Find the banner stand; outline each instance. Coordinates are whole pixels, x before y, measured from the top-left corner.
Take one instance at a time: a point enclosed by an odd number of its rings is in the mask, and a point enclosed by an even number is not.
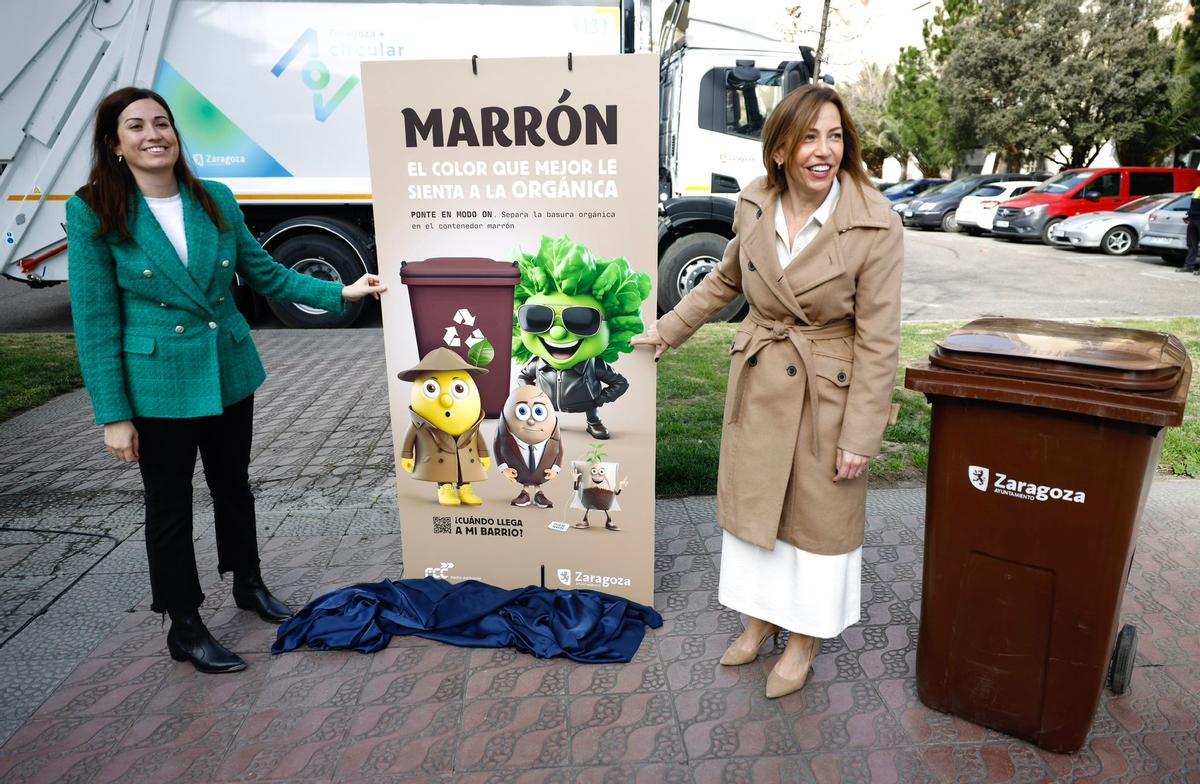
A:
[[[382,302],[390,413],[396,453],[397,489],[406,578],[479,579],[506,588],[526,586],[600,590],[652,605],[654,589],[655,366],[650,352],[634,352],[628,341],[655,318],[658,83],[657,59],[651,54],[573,56],[561,57],[364,62],[362,73],[380,274],[390,287]]]

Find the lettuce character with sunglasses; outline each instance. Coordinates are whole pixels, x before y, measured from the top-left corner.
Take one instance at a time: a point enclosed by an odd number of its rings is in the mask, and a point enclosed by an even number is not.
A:
[[[651,280],[648,274],[631,270],[625,257],[605,259],[595,257],[587,248],[565,236],[557,238],[543,237],[537,254],[515,253],[522,277],[515,290],[514,359],[525,364],[518,376],[525,383],[538,385],[548,396],[557,412],[585,413],[588,433],[596,439],[608,439],[610,434],[598,415],[598,408],[619,398],[628,388],[628,380],[610,366],[621,354],[633,351],[629,339],[643,330],[640,308],[651,292]]]

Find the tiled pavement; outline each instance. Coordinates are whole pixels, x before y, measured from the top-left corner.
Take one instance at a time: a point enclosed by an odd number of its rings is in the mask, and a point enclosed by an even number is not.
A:
[[[923,707],[915,697],[913,675],[920,596],[922,490],[871,491],[862,623],[823,645],[811,682],[800,693],[772,702],[762,695],[772,656],[738,669],[716,663],[741,621],[715,600],[719,539],[712,498],[661,500],[657,506],[656,606],[666,618],[629,665],[595,666],[540,660],[508,650],[469,650],[403,637],[378,654],[303,652],[269,657],[273,629],[232,606],[228,584],[216,579],[210,510],[197,491],[197,544],[207,597],[204,611],[215,634],[251,663],[245,673],[205,677],[166,656],[160,618],[149,611],[136,472],[114,465],[101,451],[82,396],[76,393],[0,427],[0,744],[0,781],[249,781],[475,782],[1082,781],[1200,782],[1200,499],[1200,482],[1159,480],[1151,493],[1123,611],[1142,635],[1133,686],[1123,698],[1105,694],[1086,748],[1073,756],[1056,755]],[[280,595],[296,605],[329,588],[402,573],[378,330],[327,333],[259,333],[257,341],[273,376],[258,396],[253,479],[258,492],[265,578]]]

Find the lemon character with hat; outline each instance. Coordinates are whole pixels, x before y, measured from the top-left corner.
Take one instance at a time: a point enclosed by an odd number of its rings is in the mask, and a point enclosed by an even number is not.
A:
[[[413,382],[410,411],[413,423],[404,437],[401,454],[401,467],[416,479],[438,483],[438,502],[444,506],[479,505],[482,501],[472,488],[470,483],[486,479],[491,460],[485,441],[480,432],[483,415],[481,398],[473,377],[488,371],[468,363],[448,348],[440,347],[425,355],[418,364],[397,374],[400,380]]]

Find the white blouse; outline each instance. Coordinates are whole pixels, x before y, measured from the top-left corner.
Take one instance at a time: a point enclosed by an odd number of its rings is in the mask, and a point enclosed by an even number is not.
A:
[[[188,267],[188,252],[181,196],[177,192],[174,196],[162,198],[144,197],[147,204],[164,233],[175,249],[184,267]]]

